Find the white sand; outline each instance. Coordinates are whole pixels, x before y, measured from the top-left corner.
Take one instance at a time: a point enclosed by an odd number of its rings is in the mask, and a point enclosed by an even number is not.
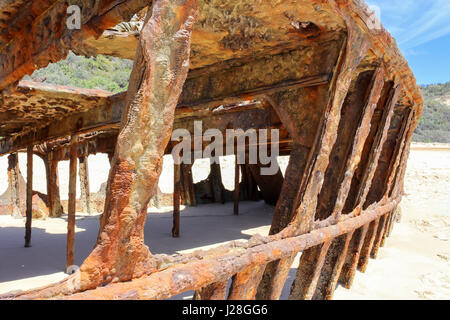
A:
[[[387,239],[385,247],[380,249],[377,260],[371,260],[365,274],[357,273],[352,289],[337,288],[335,299],[450,299],[450,218],[450,146],[431,149],[426,146],[411,152],[405,185],[407,195],[402,202],[403,218],[400,224],[396,224],[392,236]],[[182,210],[181,239],[174,239],[170,237],[171,222],[171,208],[166,208],[166,213],[149,215],[145,231],[145,241],[154,253],[186,252],[196,248],[205,248],[238,239],[249,239],[254,233],[267,234],[274,209],[261,202],[242,202],[241,207],[241,216],[232,216],[232,204],[221,205],[217,204],[206,205]],[[64,278],[66,234],[67,223],[65,217],[43,221],[33,221],[32,248],[23,249],[24,219],[15,220],[8,216],[0,216],[0,293],[16,290],[25,290],[54,282]],[[76,240],[76,263],[80,264],[92,249],[98,230],[98,216],[88,216],[78,213]],[[97,191],[108,176],[109,164],[105,154],[89,157],[89,167],[92,192]],[[37,156],[34,162],[34,189],[46,193],[44,165]],[[160,187],[165,192],[171,192],[173,172],[170,160],[166,157]],[[223,178],[226,189],[233,190],[234,173],[232,168],[233,158],[221,161],[222,168],[228,168]],[[68,178],[68,162],[59,164],[61,197],[67,200]],[[195,182],[204,179],[208,174],[208,161],[196,162],[193,170]],[[7,188],[6,157],[0,157],[0,194]],[[289,286],[295,275],[295,261],[282,297],[287,297]],[[20,168],[26,179],[26,158],[20,154]],[[287,158],[279,161],[284,173],[287,163]]]

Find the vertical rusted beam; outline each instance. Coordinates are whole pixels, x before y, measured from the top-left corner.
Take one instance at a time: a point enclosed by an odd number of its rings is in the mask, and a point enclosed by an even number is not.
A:
[[[407,167],[407,162],[409,158],[410,148],[412,135],[415,129],[415,125],[414,120],[417,112],[412,109],[408,118],[408,122],[407,127],[408,125],[407,133],[405,138],[401,159],[398,164],[397,168],[397,172],[391,186],[390,191],[388,196],[390,198],[399,196],[400,193],[403,192],[404,183],[404,179]]]
[[[366,269],[369,261],[370,256],[377,232],[379,223],[379,219],[378,217],[375,221],[371,222],[368,228],[368,229],[360,255],[358,263],[358,268],[361,272],[365,272]]]
[[[240,175],[240,166],[238,163],[238,157],[236,154],[235,159],[235,170],[234,197],[234,215],[239,215],[239,199]]]
[[[245,199],[253,201],[258,201],[260,200],[258,188],[257,184],[252,174],[250,167],[251,166],[247,164],[245,165],[241,165],[242,181],[244,188],[243,194]]]
[[[273,235],[278,233],[286,227],[287,227],[293,216],[298,205],[296,196],[299,192],[300,185],[303,175],[310,149],[302,146],[298,146],[290,154],[288,166],[285,173],[285,177],[280,196],[275,209],[271,227],[269,234]],[[278,300],[281,294],[291,267],[296,255],[294,254],[289,257],[268,263],[257,293],[257,299],[262,300]]]
[[[363,208],[364,209],[373,204],[387,198],[394,178],[397,170],[398,162],[401,157],[401,153],[404,143],[404,138],[406,134],[408,119],[411,113],[409,109],[402,105],[397,105],[386,141],[383,146],[374,176],[372,180],[369,192]]]
[[[32,221],[32,195],[33,189],[32,191],[33,185],[33,146],[27,146],[27,174],[26,197],[26,213],[25,236],[25,247],[31,247],[31,243]]]
[[[265,202],[270,205],[276,205],[280,196],[284,180],[281,170],[278,167],[278,171],[273,175],[261,175],[261,168],[265,167],[265,165],[257,164],[252,164],[245,166],[251,170],[251,175],[261,191]]]
[[[63,214],[63,210],[60,199],[59,179],[58,174],[58,161],[53,159],[53,155],[54,154],[50,153],[47,158],[48,164],[48,184],[47,191],[48,189],[49,212],[49,217],[59,217]]]
[[[213,192],[214,200],[215,202],[220,201],[220,203],[224,204],[225,202],[225,197],[224,188],[222,180],[221,169],[220,164],[215,162],[210,164],[210,176]]]
[[[345,259],[351,238],[352,238],[353,232],[335,238],[332,242],[326,256],[324,264],[318,281],[317,288],[313,296],[313,300],[331,300],[337,285]]]
[[[379,223],[376,235],[373,246],[371,252],[371,258],[376,259],[379,249],[382,239],[383,235],[385,230],[386,224],[387,215],[384,215],[379,218]]]
[[[109,162],[111,165],[113,160],[114,154],[114,153],[107,153]]]
[[[393,211],[392,216],[391,223],[388,230],[387,231],[387,235],[389,238],[391,234],[394,226],[397,221],[398,223],[398,216],[400,213],[401,208],[400,207],[396,207]]]
[[[321,190],[324,179],[324,175],[329,163],[331,150],[336,140],[340,119],[343,104],[348,92],[354,72],[367,52],[369,45],[369,41],[356,26],[352,25],[349,29],[348,37],[341,50],[329,88],[328,100],[321,117],[312,147],[309,151],[302,171],[302,179],[297,182],[296,192],[293,203],[294,208],[289,220],[289,225],[277,234],[279,238],[289,237],[309,232],[313,228],[318,196]],[[283,285],[272,286],[275,277],[284,284],[287,272],[279,267],[288,267],[289,263],[281,263],[277,261],[269,265],[260,286],[258,294],[258,298],[274,297],[271,287],[279,288]],[[280,105],[272,103],[280,114]],[[283,274],[283,279],[277,276]],[[299,274],[304,271],[299,269]]]
[[[69,176],[69,188],[68,211],[67,239],[66,262],[66,272],[69,273],[71,268],[74,264],[75,238],[76,207],[76,197],[77,175],[77,153],[78,135],[72,135],[70,141],[70,153]]]
[[[195,291],[194,298],[194,300],[226,300],[228,280],[227,281],[221,282],[213,283],[207,286]]]
[[[336,218],[344,206],[344,202],[347,198],[354,172],[360,160],[361,152],[368,134],[372,117],[383,86],[384,76],[382,69],[378,69],[374,72],[370,71],[365,71],[358,74],[352,82],[351,87],[344,101],[340,115],[341,117],[336,135],[336,141],[331,151],[328,166],[324,174],[324,182],[317,201],[317,206],[315,218],[320,220],[324,220],[332,216]]]
[[[384,247],[387,236],[388,238],[388,233],[391,226],[393,214],[393,212],[391,212],[386,215],[386,221],[384,231],[381,239],[380,246],[380,247]]]
[[[189,70],[190,48],[192,29],[198,14],[198,0],[177,1],[173,0],[156,0],[149,8],[141,31],[122,116],[120,129],[107,185],[105,207],[101,220],[97,245],[81,267],[81,288],[90,288],[109,283],[114,279],[125,281],[154,271],[155,266],[151,259],[151,254],[143,239],[148,203],[155,193],[162,167],[162,159],[171,136],[176,106]]]
[[[351,240],[349,246],[344,263],[341,273],[339,281],[341,283],[349,290],[353,282],[354,277],[356,273],[361,251],[366,237],[369,225],[365,225],[354,232]]]
[[[323,114],[321,126],[315,140],[315,145],[309,156],[309,160],[305,172],[306,177],[301,183],[300,193],[297,197],[300,205],[290,224],[290,228],[286,228],[279,236],[291,236],[294,234],[302,234],[310,231],[313,226],[317,203],[317,199],[323,185],[325,173],[329,164],[331,152],[337,137],[343,104],[347,96],[354,73],[363,57],[365,56],[369,47],[369,41],[360,31],[355,25],[349,29],[349,33],[345,48],[342,53],[336,67],[336,71],[330,85],[330,98]]]
[[[262,278],[265,269],[265,265],[251,264],[246,268],[234,276],[233,276],[228,298],[230,300],[254,300],[257,292],[258,285]]]
[[[175,163],[174,168],[174,180],[173,203],[173,220],[172,237],[177,238],[180,236],[180,214],[181,192],[180,180],[181,172],[181,165]]]
[[[8,156],[8,180],[10,193],[11,207],[11,215],[15,218],[20,218],[22,217],[20,201],[19,180],[20,174],[18,162],[18,153],[13,153]]]
[[[196,206],[196,202],[194,188],[192,172],[192,165],[190,164],[181,164],[180,167],[181,172],[180,181],[182,192],[182,196],[183,202],[185,205],[192,206]]]
[[[330,246],[330,242],[326,242],[322,244],[308,249],[302,252],[295,280],[292,285],[289,300],[311,300],[316,290],[318,281],[328,250]]]
[[[89,177],[88,160],[88,156],[81,156],[83,157],[79,157],[79,172],[80,186],[81,196],[80,198],[83,212],[85,212],[89,214],[91,214],[90,198],[90,186]]]

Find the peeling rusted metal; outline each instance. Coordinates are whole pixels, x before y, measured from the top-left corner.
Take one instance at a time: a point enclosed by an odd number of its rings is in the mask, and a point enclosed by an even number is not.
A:
[[[70,153],[69,176],[69,195],[68,208],[67,231],[67,240],[66,263],[66,272],[70,273],[70,268],[74,266],[75,234],[76,210],[76,189],[77,181],[76,177],[77,173],[77,160],[76,152],[78,139],[78,135],[72,135],[70,142]]]
[[[365,240],[369,225],[365,225],[360,228],[355,230],[352,236],[341,273],[340,275],[339,282],[343,284],[347,289],[350,289],[354,279],[356,272],[360,256],[361,251]]]
[[[358,268],[361,272],[365,272],[366,269],[369,261],[370,256],[375,240],[377,233],[380,218],[378,218],[370,224],[368,228],[368,229],[360,255],[358,264]]]
[[[33,185],[33,147],[28,145],[27,152],[27,173],[26,196],[26,212],[25,235],[25,247],[31,247],[32,220],[32,195],[33,189],[32,191]]]

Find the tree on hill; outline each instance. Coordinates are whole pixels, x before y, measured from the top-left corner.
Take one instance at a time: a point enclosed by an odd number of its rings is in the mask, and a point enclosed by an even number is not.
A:
[[[50,83],[85,88],[100,88],[115,93],[127,90],[129,78],[133,65],[133,61],[118,58],[100,55],[88,58],[70,53],[65,60],[50,65],[46,68],[35,71],[33,75],[26,78],[34,80],[45,79],[45,82]],[[413,137],[413,141],[420,142],[433,142],[450,143],[450,82],[443,84],[434,84],[421,87],[424,97],[424,107],[422,117],[416,130]]]

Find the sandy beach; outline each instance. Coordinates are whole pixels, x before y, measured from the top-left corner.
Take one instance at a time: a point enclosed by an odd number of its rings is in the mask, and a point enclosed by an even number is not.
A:
[[[350,300],[365,299],[450,299],[450,145],[417,145],[412,147],[405,180],[405,195],[401,204],[402,214],[401,222],[395,225],[392,235],[380,251],[376,260],[371,260],[365,274],[357,273],[351,291],[338,286],[334,298]],[[160,210],[150,209],[145,230],[145,241],[153,253],[181,253],[200,248],[206,248],[239,239],[248,239],[255,234],[267,234],[271,221],[273,208],[261,202],[241,202],[241,215],[233,216],[232,203],[203,205],[193,208],[183,208],[181,222],[181,239],[174,239],[170,236],[171,220],[171,207]],[[65,251],[67,222],[66,217],[33,221],[32,248],[23,249],[24,219],[14,219],[9,216],[0,216],[0,293],[16,290],[25,290],[54,282],[64,278]],[[75,255],[77,264],[81,264],[93,247],[98,230],[98,214],[90,216],[78,212]],[[89,156],[89,169],[91,184],[91,192],[96,192],[107,179],[109,163],[106,155]],[[34,157],[34,190],[46,193],[45,170],[41,159]],[[165,157],[164,168],[159,185],[162,191],[168,193],[172,191],[173,172],[170,159]],[[223,179],[226,189],[233,190],[233,159],[227,158],[221,164],[224,174]],[[68,162],[60,162],[59,167],[61,199],[67,199],[68,185]],[[197,161],[193,169],[194,183],[208,176],[208,161]],[[7,189],[7,157],[0,157],[0,195]],[[296,270],[295,262],[281,298],[286,298]],[[20,169],[26,180],[26,157],[23,153],[19,157]],[[279,159],[283,173],[288,161]]]

